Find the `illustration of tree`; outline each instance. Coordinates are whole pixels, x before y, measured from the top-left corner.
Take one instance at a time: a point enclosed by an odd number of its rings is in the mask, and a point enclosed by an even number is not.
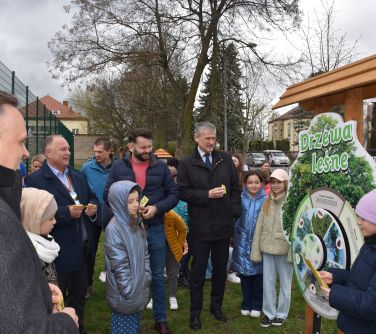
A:
[[[308,150],[299,156],[296,161],[291,170],[292,179],[289,185],[288,196],[283,205],[283,228],[288,235],[290,235],[295,214],[299,205],[303,199],[311,190],[322,187],[330,188],[338,192],[354,207],[362,196],[376,187],[371,166],[365,158],[355,156],[355,144],[352,142],[340,142],[339,144],[312,151]],[[315,152],[318,158],[323,157],[327,154],[331,155],[346,152],[349,154],[348,169],[343,171],[315,174],[311,173],[312,167],[312,153]],[[330,116],[326,115],[321,115],[311,127],[308,133],[313,134],[336,127],[338,121]]]

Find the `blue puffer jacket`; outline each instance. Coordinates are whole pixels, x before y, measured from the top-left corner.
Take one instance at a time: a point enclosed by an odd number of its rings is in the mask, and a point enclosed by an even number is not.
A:
[[[127,201],[129,193],[134,189],[138,190],[141,198],[141,190],[137,184],[127,181],[121,181],[113,184],[109,192],[109,201],[114,215],[107,227],[105,231],[105,264],[107,273],[106,286],[106,301],[112,311],[124,314],[134,314],[143,310],[148,301],[149,284],[151,280],[150,264],[146,238],[143,234],[139,225],[136,230],[131,227],[131,217],[128,210]],[[138,224],[142,224],[140,219]]]
[[[100,203],[98,209],[97,214],[97,218],[96,222],[98,225],[105,226],[112,217],[112,213],[108,205],[104,201],[103,196],[105,185],[112,167],[112,163],[105,168],[98,164],[95,159],[91,159],[83,165],[81,171],[88,183],[90,188],[96,195]]]
[[[177,205],[179,198],[179,191],[177,185],[173,180],[170,172],[166,164],[155,157],[157,156],[151,155],[150,164],[146,171],[146,185],[141,194],[148,197],[149,201],[146,205],[153,205],[157,207],[158,211],[156,215],[151,220],[144,220],[144,224],[163,224],[164,220],[164,214],[168,211],[172,209]],[[135,182],[135,174],[129,160],[131,155],[127,154],[123,159],[115,161],[105,186],[104,196],[104,200],[107,201],[108,191],[112,183],[123,180],[127,180]]]
[[[340,311],[337,320],[337,327],[347,334],[376,334],[376,239],[376,235],[365,239],[365,243],[362,247],[351,269],[352,270],[331,269],[333,276],[333,283],[331,286],[331,291],[329,297],[329,304]]]
[[[234,243],[232,257],[231,269],[240,274],[246,276],[254,275],[262,273],[262,263],[255,263],[250,260],[251,248],[254,233],[258,216],[263,203],[267,198],[264,189],[261,189],[254,199],[251,197],[245,187],[243,187],[241,198],[241,205],[242,209],[240,218],[235,222]]]

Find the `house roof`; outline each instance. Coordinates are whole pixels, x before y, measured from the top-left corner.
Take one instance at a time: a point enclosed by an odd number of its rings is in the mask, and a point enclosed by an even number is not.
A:
[[[281,115],[269,121],[269,123],[271,123],[275,121],[280,121],[292,119],[312,119],[314,116],[312,112],[311,111],[307,111],[302,108],[298,106]]]
[[[41,98],[40,99],[41,102],[46,105],[47,108],[59,119],[74,120],[72,119],[82,120],[86,120],[87,118],[78,113],[74,111],[67,101],[63,101],[63,103],[60,102],[48,95]],[[54,113],[55,110],[59,110],[59,112]]]
[[[160,148],[153,153],[159,158],[169,158],[173,156],[165,150],[161,148]]]

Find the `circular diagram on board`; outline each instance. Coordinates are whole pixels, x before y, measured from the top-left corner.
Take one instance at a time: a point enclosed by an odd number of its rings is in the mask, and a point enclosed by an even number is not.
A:
[[[303,293],[303,297],[315,312],[326,318],[332,319],[336,319],[337,315],[337,311],[329,306],[328,302],[322,295],[320,286],[312,271],[307,264],[308,261],[318,271],[333,268],[349,269],[354,261],[363,243],[363,238],[356,223],[356,216],[351,206],[340,194],[333,190],[326,188],[320,188],[312,191],[302,200],[296,213],[294,219],[291,236],[291,243],[293,258],[293,264],[299,287]]]

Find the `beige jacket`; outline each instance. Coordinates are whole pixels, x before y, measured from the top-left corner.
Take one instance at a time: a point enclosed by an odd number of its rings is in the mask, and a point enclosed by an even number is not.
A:
[[[283,202],[286,196],[286,192],[276,197],[271,194],[270,195],[271,200],[268,212],[265,213],[262,207],[257,222],[251,250],[251,260],[255,262],[262,262],[262,253],[274,255],[287,255],[289,251],[290,246],[285,237],[282,229],[281,218],[282,211],[281,208]],[[264,202],[264,207],[266,202]]]

